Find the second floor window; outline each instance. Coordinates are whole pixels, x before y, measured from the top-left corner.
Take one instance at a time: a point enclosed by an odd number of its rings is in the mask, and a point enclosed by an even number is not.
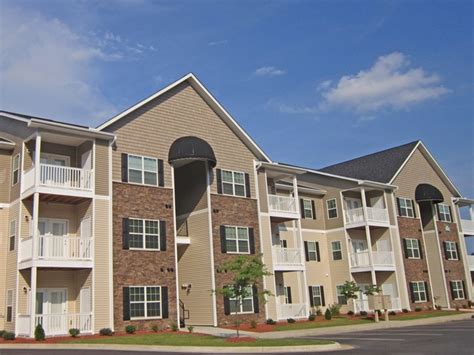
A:
[[[12,166],[12,185],[13,185],[17,184],[19,180],[20,156],[18,153],[13,159]]]
[[[249,232],[249,228],[245,227],[225,226],[225,231],[226,253],[237,253],[246,254],[250,253]]]
[[[420,253],[419,240],[417,239],[408,238],[404,240],[405,244],[406,257],[410,259],[420,259]]]
[[[333,260],[342,260],[342,253],[341,242],[339,241],[333,241],[331,244],[332,248]]]
[[[311,241],[304,242],[304,244],[306,257],[306,261],[320,261],[319,249],[319,245],[318,242],[312,241]]]
[[[129,219],[129,249],[136,249],[160,250],[160,232],[159,221],[155,220],[137,219]]]
[[[246,196],[246,192],[245,175],[243,172],[239,172],[226,170],[221,170],[222,188],[223,193],[227,195],[239,196],[244,197]]]
[[[414,218],[415,214],[414,213],[414,208],[413,203],[411,199],[402,198],[398,198],[398,205],[399,215],[402,217],[409,217]]]
[[[326,201],[327,207],[328,219],[337,218],[337,206],[336,199],[331,199]]]
[[[156,186],[158,181],[158,166],[156,158],[152,158],[134,155],[128,155],[128,181],[134,183]]]
[[[16,221],[11,221],[10,223],[9,242],[9,251],[11,251],[15,250],[16,232]]]
[[[446,222],[452,222],[451,211],[448,205],[443,204],[439,204],[437,205],[438,211],[438,217],[439,221]]]
[[[450,241],[446,241],[444,242],[445,256],[447,260],[458,260],[459,258],[457,247],[457,244],[454,242]]]
[[[303,210],[302,212],[303,218],[308,219],[313,219],[314,217],[314,211],[313,204],[312,200],[308,199],[302,199],[302,206]]]

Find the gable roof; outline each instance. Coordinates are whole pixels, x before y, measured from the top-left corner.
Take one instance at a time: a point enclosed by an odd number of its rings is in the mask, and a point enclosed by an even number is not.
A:
[[[188,74],[148,97],[144,99],[122,112],[97,127],[98,130],[103,130],[127,115],[143,106],[147,103],[157,98],[186,81],[193,87],[204,100],[245,144],[252,152],[256,156],[261,160],[269,162],[272,161],[248,134],[212,95],[198,79],[194,74],[190,73]]]

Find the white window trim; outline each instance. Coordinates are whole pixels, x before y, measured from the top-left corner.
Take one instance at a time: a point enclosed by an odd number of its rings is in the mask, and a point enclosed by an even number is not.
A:
[[[161,251],[161,241],[160,237],[161,233],[160,226],[160,220],[149,219],[137,218],[129,218],[129,220],[137,220],[142,222],[142,238],[143,246],[142,248],[134,247],[129,247],[129,250],[148,251]],[[158,248],[147,248],[146,245],[146,221],[155,222],[159,223],[158,224],[158,236],[157,234],[158,242]],[[129,228],[129,236],[133,234],[134,235],[140,235],[137,233],[131,233]]]
[[[422,303],[427,302],[428,298],[427,297],[427,292],[424,281],[412,281],[411,284],[417,284],[418,290],[418,291],[413,290],[414,295],[415,294],[418,294],[420,299],[419,300],[415,300],[415,303]],[[423,291],[419,291],[419,287],[420,283],[423,287]],[[421,299],[421,295],[423,295],[423,299]]]
[[[337,285],[336,286],[336,299],[338,304],[344,305],[348,304],[348,300],[347,297],[340,293],[339,292],[339,288],[345,286],[341,284]],[[339,301],[339,297],[344,297],[346,298],[346,302],[344,303],[340,303]]]
[[[11,185],[14,186],[19,183],[20,179],[20,168],[21,162],[20,155],[18,152],[13,158],[12,162]],[[14,182],[14,176],[16,171],[18,172],[17,176],[17,180],[18,181]],[[17,158],[18,160],[18,166],[15,170],[15,162]]]
[[[162,319],[163,312],[162,314],[163,307],[162,294],[163,296],[162,290],[162,286],[160,285],[151,285],[147,286],[141,285],[131,285],[133,286],[128,286],[130,291],[130,288],[144,288],[144,296],[145,298],[143,302],[133,301],[129,300],[130,314],[131,312],[131,304],[144,303],[145,308],[144,306],[145,316],[143,317],[130,317],[130,320],[134,320],[155,319]],[[147,303],[147,288],[156,288],[157,286],[160,290],[160,316],[156,316],[150,317],[147,316],[147,308],[148,310]],[[150,303],[158,303],[155,301],[150,301]]]
[[[400,217],[413,218],[415,218],[415,207],[412,200],[408,198],[400,197],[399,196],[398,200],[400,204],[399,209]],[[404,209],[407,211],[407,215],[403,215],[402,213],[402,209]],[[401,202],[403,200],[405,204],[406,205],[402,207]],[[405,207],[407,206],[407,202],[408,200],[409,204],[412,207]],[[411,215],[412,216],[408,215],[408,211],[411,210]]]
[[[222,193],[223,195],[239,197],[245,198],[247,195],[247,187],[245,181],[245,172],[226,169],[221,169],[221,185]],[[228,182],[225,182],[223,178],[223,174],[224,172],[228,172],[232,173],[232,183]],[[235,190],[235,185],[243,186],[244,190],[244,194],[242,195],[236,195]],[[226,193],[224,191],[224,183],[228,184],[232,184],[232,188],[233,192],[232,194]],[[243,176],[243,184],[235,182],[235,176],[236,172],[238,174],[242,174]]]
[[[458,298],[452,298],[455,300],[462,300],[466,299],[466,295],[464,294],[464,290],[462,280],[452,280],[451,283],[451,285],[453,293],[456,293],[457,291],[458,295],[461,293],[462,293],[463,298],[456,297]],[[457,288],[458,286],[460,287],[455,290],[454,286],[455,284]]]
[[[313,303],[315,307],[322,307],[322,298],[321,285],[312,285],[312,293]],[[320,294],[315,296],[315,289],[318,289]],[[319,299],[319,305],[317,305],[315,301],[317,299]]]
[[[311,199],[303,198],[302,197],[303,203],[303,213],[304,219],[314,219],[313,210],[313,206],[312,208],[313,203]],[[305,202],[309,202],[310,206],[309,205],[309,209],[305,207]],[[306,212],[309,211],[310,216],[306,216]]]
[[[407,251],[411,251],[413,255],[413,251],[416,250],[418,251],[418,257],[412,256],[407,255],[407,258],[410,259],[421,259],[420,246],[420,242],[418,239],[414,238],[406,238],[407,244]],[[416,241],[417,245],[417,248],[410,247],[408,244],[408,241],[412,241],[410,242]]]
[[[317,242],[315,241],[307,241],[308,249],[308,255],[309,261],[318,261],[317,254]],[[309,247],[310,244],[314,245],[314,251],[311,251]],[[314,259],[311,259],[310,254],[313,253],[314,253]]]
[[[449,256],[447,259],[447,260],[451,260],[455,261],[459,260],[459,256],[457,250],[456,242],[450,241],[446,241],[445,244],[446,252],[447,252]],[[451,256],[455,255],[456,257],[454,258]],[[455,249],[450,249],[451,247],[454,248]],[[450,247],[448,247],[449,245]]]
[[[326,205],[327,215],[328,219],[333,219],[338,218],[337,203],[337,199],[335,198],[331,199],[326,200]],[[335,210],[336,212],[336,216],[332,217],[330,217],[329,212],[331,210]],[[329,208],[329,203],[330,201],[334,201],[335,203],[335,207],[333,208]]]
[[[250,254],[250,238],[249,227],[241,226],[224,225],[224,227],[227,231],[227,228],[234,228],[235,230],[236,239],[235,239],[237,251],[227,251],[227,233],[225,233],[226,250],[226,254]],[[247,231],[247,238],[248,252],[240,252],[239,249],[239,243],[238,228],[246,229]]]
[[[14,314],[14,306],[13,308],[14,302],[14,290],[12,289],[8,289],[6,292],[6,298],[5,317],[5,321],[6,323],[10,323],[14,322],[15,317]],[[8,307],[11,307],[11,319],[9,322],[7,319]],[[9,293],[11,293],[11,303],[9,303]]]
[[[17,222],[16,220],[12,220],[11,222],[10,220],[9,230],[8,247],[8,251],[10,251],[11,252],[16,250],[17,248]],[[10,249],[11,244],[11,240],[12,236],[14,239],[14,248],[12,249]],[[13,225],[13,229],[12,231],[12,227]]]
[[[159,159],[155,157],[146,156],[134,154],[127,154],[127,177],[128,183],[132,184],[150,186],[158,186],[159,184],[159,172],[158,161]],[[139,171],[136,169],[130,168],[130,163],[129,161],[130,157],[137,157],[141,158],[141,169],[142,181],[141,183],[135,182],[130,182],[130,170]],[[153,173],[153,171],[147,170],[145,170],[144,165],[144,160],[146,159],[155,160],[156,162],[156,172],[155,170],[156,178],[156,184],[149,184],[145,183],[145,172],[152,173]]]
[[[247,286],[251,291],[251,295],[247,297],[243,297],[241,301],[242,301],[238,306],[240,309],[240,311],[236,312],[230,312],[230,315],[243,314],[251,314],[255,313],[253,294],[253,290],[252,286]],[[245,300],[249,300],[250,299],[251,300],[252,310],[250,311],[242,311],[243,303]],[[230,296],[229,298],[229,305],[232,301],[233,302],[235,303],[236,297],[231,298]]]
[[[332,260],[334,261],[338,261],[343,260],[342,245],[341,241],[339,240],[334,240],[336,241],[331,241],[331,248]],[[342,253],[341,254],[341,259],[334,259],[334,251]],[[335,243],[338,242],[340,246],[340,248],[339,250],[335,250],[334,247],[334,243]]]
[[[442,222],[452,223],[452,218],[450,210],[449,205],[445,204],[438,204],[439,217],[439,221]],[[450,217],[447,219],[441,218],[444,217],[446,216]],[[443,209],[443,210],[442,212],[441,210],[441,206]],[[444,210],[445,209],[446,207],[446,210]]]
[[[291,289],[291,286],[283,286],[284,296],[285,305],[286,304],[291,304],[293,303],[289,303],[289,299],[288,295],[289,297],[288,289],[292,290]]]

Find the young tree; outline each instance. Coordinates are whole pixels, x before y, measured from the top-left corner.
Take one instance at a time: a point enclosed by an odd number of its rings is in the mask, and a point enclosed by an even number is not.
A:
[[[360,292],[360,287],[353,281],[346,281],[343,285],[340,293],[346,297],[346,299],[353,299],[355,303],[355,301],[358,297],[358,292]]]
[[[214,292],[232,300],[234,307],[234,315],[237,315],[243,303],[244,299],[251,296],[256,296],[265,302],[265,296],[270,296],[271,292],[267,290],[262,290],[258,287],[259,283],[263,277],[271,275],[266,268],[262,261],[262,254],[257,255],[240,255],[226,261],[220,265],[219,270],[227,272],[231,274],[232,278],[228,284],[221,288],[217,288]],[[236,319],[237,337],[239,336],[239,331],[240,321]],[[255,295],[254,292],[258,293]]]
[[[376,285],[367,285],[369,286],[365,286],[365,289],[364,294],[368,296],[377,294],[381,292],[381,288],[380,288]]]

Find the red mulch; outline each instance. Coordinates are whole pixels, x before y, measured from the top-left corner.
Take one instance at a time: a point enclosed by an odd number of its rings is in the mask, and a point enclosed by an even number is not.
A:
[[[235,343],[239,343],[246,342],[248,343],[257,341],[255,340],[257,339],[250,337],[230,337],[225,340],[226,342]]]

